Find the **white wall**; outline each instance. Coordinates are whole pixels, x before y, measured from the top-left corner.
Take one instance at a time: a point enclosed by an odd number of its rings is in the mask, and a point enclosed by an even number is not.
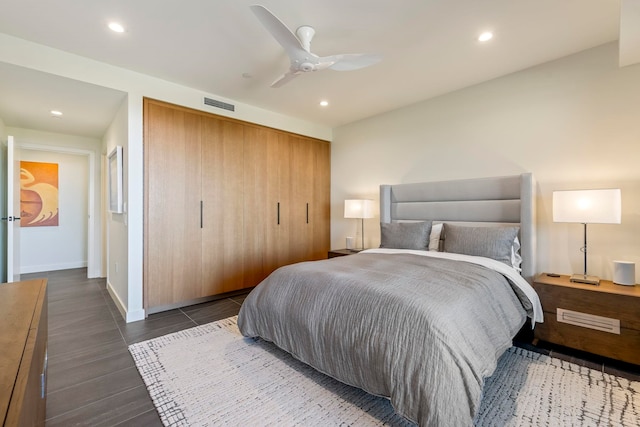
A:
[[[5,216],[6,212],[6,151],[7,135],[4,121],[0,118],[0,215]],[[6,255],[5,251],[6,245],[6,223],[2,222],[0,225],[0,282],[6,282]]]
[[[20,274],[87,267],[88,211],[88,162],[86,156],[22,149],[20,153],[21,161],[27,161],[58,164],[59,212],[59,226],[33,227],[20,227]]]
[[[123,199],[126,203],[127,208],[125,212],[121,214],[113,213],[105,211],[107,244],[106,258],[107,286],[109,291],[126,320],[138,320],[145,317],[141,310],[141,306],[136,310],[129,310],[128,263],[128,207],[129,203],[128,190],[126,185],[123,189]],[[103,150],[104,156],[108,156],[116,146],[123,146],[123,181],[128,182],[129,151],[128,134],[128,100],[125,99],[109,127],[103,139]],[[104,206],[108,206],[108,195],[105,190]]]
[[[100,196],[101,169],[100,165],[101,141],[93,138],[39,131],[29,129],[6,127],[7,134],[14,136],[16,147],[28,147],[29,149],[21,148],[21,153],[30,156],[32,152],[37,151],[43,152],[39,161],[50,161],[55,164],[57,156],[60,152],[78,159],[77,162],[83,162],[86,168],[86,172],[78,172],[84,175],[76,178],[84,181],[85,190],[83,195],[86,205],[84,223],[89,224],[84,236],[87,240],[90,233],[93,237],[93,244],[90,248],[85,240],[84,246],[87,252],[85,262],[89,264],[88,277],[102,277],[101,264],[103,242],[101,231],[101,221],[98,215],[102,208]],[[51,262],[47,263],[43,260],[41,265],[50,265],[53,271],[53,264],[59,265],[61,269],[67,261],[52,258]],[[88,187],[90,182],[93,182],[93,199],[89,198]],[[69,263],[67,268],[75,267],[77,263]],[[33,264],[25,267],[32,268],[36,267],[35,260]],[[64,238],[80,237],[73,234]],[[60,175],[64,172],[59,170]]]
[[[388,184],[507,175],[532,172],[538,183],[538,239],[537,270],[563,273],[582,272],[583,260],[581,252],[582,225],[553,223],[551,215],[552,190],[621,187],[623,200],[622,225],[589,225],[589,273],[612,278],[612,260],[621,259],[640,263],[640,78],[640,65],[618,68],[617,44],[608,44],[584,52],[407,107],[335,129],[332,147],[332,248],[344,247],[344,237],[352,234],[356,224],[341,217],[345,198],[366,197],[378,200],[379,184]],[[379,245],[379,224],[377,220],[366,220],[365,238],[368,248]],[[640,267],[635,272],[640,278]]]

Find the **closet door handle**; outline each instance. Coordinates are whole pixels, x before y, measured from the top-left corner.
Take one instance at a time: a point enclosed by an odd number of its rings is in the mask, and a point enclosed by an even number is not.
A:
[[[200,227],[202,230],[203,226],[203,201],[200,201]]]
[[[309,203],[306,203],[306,223],[309,224]]]
[[[280,202],[278,202],[277,205],[277,225],[280,225]]]

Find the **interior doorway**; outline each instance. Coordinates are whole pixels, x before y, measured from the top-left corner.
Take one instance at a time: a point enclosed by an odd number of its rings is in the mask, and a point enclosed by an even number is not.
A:
[[[94,151],[75,148],[26,143],[16,140],[16,144],[20,149],[22,157],[31,161],[47,161],[47,159],[63,161],[67,158],[67,165],[64,171],[60,171],[61,177],[67,182],[66,187],[61,178],[60,196],[61,200],[60,209],[61,223],[65,220],[66,228],[52,229],[41,232],[37,238],[49,245],[53,244],[52,239],[59,241],[56,249],[60,251],[78,251],[77,245],[70,244],[65,248],[63,239],[81,238],[80,244],[86,252],[86,265],[88,278],[103,277],[102,270],[100,239],[96,238],[99,232],[101,224],[96,214],[96,183],[97,159]],[[76,261],[70,261],[66,259],[56,260],[50,265],[37,265],[25,266],[26,260],[23,255],[21,270],[25,273],[83,267]],[[68,208],[66,214],[64,205],[71,206],[78,203],[82,204],[81,211],[70,212]],[[29,237],[27,233],[22,233],[22,245],[29,245]],[[78,180],[73,185],[69,185],[69,179]],[[60,242],[61,233],[67,233]],[[77,194],[80,190],[83,194]]]

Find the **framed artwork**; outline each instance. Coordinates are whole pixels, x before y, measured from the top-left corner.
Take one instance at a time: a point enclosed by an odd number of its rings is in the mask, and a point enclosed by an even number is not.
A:
[[[116,146],[108,156],[108,182],[109,204],[109,211],[113,213],[123,213],[123,177],[122,173],[123,165],[122,154],[123,150],[122,146]]]
[[[59,226],[59,220],[58,175],[58,164],[54,163],[48,163],[24,161],[20,161],[20,227]]]

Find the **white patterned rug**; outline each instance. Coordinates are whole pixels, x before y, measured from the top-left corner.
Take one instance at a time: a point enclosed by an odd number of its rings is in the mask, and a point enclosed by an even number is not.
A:
[[[216,426],[223,425],[246,426],[345,426],[412,425],[396,414],[387,399],[370,395],[359,389],[347,386],[310,368],[268,342],[243,338],[237,329],[235,317],[226,319],[132,345],[129,349],[165,426]],[[536,353],[513,347],[502,356],[494,375],[486,381],[482,405],[476,420],[477,426],[640,426],[640,382],[631,381]]]

